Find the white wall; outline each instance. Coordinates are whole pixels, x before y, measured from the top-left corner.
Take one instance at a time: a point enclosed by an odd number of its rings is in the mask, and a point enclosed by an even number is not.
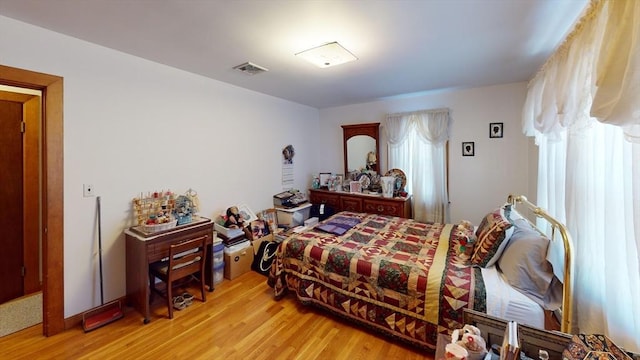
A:
[[[521,113],[526,93],[526,82],[470,89],[440,91],[396,97],[368,103],[320,110],[321,156],[318,163],[320,170],[342,173],[343,152],[341,124],[383,122],[387,113],[401,112],[440,108],[449,108],[453,123],[450,145],[449,176],[451,209],[451,222],[457,222],[465,218],[477,224],[488,211],[504,203],[509,193],[527,194],[535,180],[529,174],[529,149],[529,142],[521,130]],[[491,122],[504,122],[503,138],[489,138],[489,126]],[[475,157],[462,157],[461,142],[475,141]],[[381,173],[388,169],[386,144],[383,137],[380,149],[381,155]]]
[[[104,259],[105,301],[125,295],[125,244],[123,230],[132,224],[131,199],[141,192],[168,189],[181,193],[191,188],[198,191],[202,216],[213,217],[232,204],[246,204],[255,212],[272,206],[272,195],[281,191],[281,150],[290,143],[295,147],[295,188],[307,189],[311,172],[316,172],[318,140],[313,134],[318,133],[318,110],[229,85],[38,28],[0,16],[0,64],[64,77],[64,274],[65,318],[82,312],[100,303],[97,260],[96,197],[83,198],[83,183],[91,183],[102,200],[102,232]]]
[[[272,195],[281,190],[281,149],[291,143],[295,149],[295,188],[306,189],[313,174],[322,171],[343,173],[342,124],[382,122],[386,113],[448,107],[453,120],[450,163],[451,220],[468,219],[475,223],[490,209],[502,203],[509,192],[522,193],[535,187],[529,173],[529,143],[520,130],[520,116],[527,84],[519,83],[472,89],[433,92],[393,98],[357,105],[318,110],[229,85],[35,27],[0,16],[0,33],[14,36],[0,36],[0,64],[64,77],[64,217],[65,317],[77,314],[99,304],[95,198],[83,198],[82,185],[90,182],[102,200],[102,232],[104,259],[105,300],[125,295],[125,255],[123,229],[131,225],[131,199],[140,192],[169,188],[179,193],[193,187],[199,194],[203,216],[213,217],[231,204],[246,204],[256,211],[272,206]],[[489,122],[504,122],[504,139],[488,139]],[[476,141],[476,157],[461,157],[461,141]],[[386,169],[386,146],[381,146],[380,169]]]

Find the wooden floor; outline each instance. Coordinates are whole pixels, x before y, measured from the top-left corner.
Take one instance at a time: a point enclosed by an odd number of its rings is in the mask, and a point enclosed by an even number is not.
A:
[[[395,342],[326,314],[320,310],[302,305],[293,297],[289,296],[279,301],[273,300],[272,291],[266,284],[266,277],[254,272],[249,272],[232,281],[226,280],[217,286],[215,291],[207,294],[207,302],[203,303],[195,299],[192,305],[183,310],[174,312],[174,319],[170,320],[166,317],[166,308],[158,301],[154,306],[151,324],[143,325],[141,314],[127,308],[124,318],[85,334],[80,326],[48,338],[43,337],[41,324],[0,339],[0,359],[229,359],[417,359],[433,359],[433,354]]]

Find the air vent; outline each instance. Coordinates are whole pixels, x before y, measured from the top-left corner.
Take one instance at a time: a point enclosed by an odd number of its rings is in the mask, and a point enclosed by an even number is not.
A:
[[[233,68],[249,75],[253,75],[261,73],[268,71],[269,70],[265,68],[250,62],[247,62],[240,65],[234,66]]]

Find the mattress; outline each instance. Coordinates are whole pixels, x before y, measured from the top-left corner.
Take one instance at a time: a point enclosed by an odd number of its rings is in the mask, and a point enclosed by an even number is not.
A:
[[[486,291],[486,298],[487,314],[504,319],[513,321],[542,329],[544,329],[544,312],[541,306],[508,284],[505,278],[495,266],[481,269]]]

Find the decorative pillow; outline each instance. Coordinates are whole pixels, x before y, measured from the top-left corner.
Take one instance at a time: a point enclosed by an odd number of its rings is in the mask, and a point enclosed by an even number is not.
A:
[[[514,231],[497,264],[509,284],[548,310],[556,310],[562,305],[562,283],[554,276],[552,265],[546,260],[546,256],[550,240],[534,228],[524,219],[514,220]]]
[[[484,217],[476,231],[476,242],[471,260],[472,264],[485,268],[493,265],[501,255],[509,240],[514,229],[509,218],[509,214],[511,210],[511,205],[506,205],[491,212]]]

